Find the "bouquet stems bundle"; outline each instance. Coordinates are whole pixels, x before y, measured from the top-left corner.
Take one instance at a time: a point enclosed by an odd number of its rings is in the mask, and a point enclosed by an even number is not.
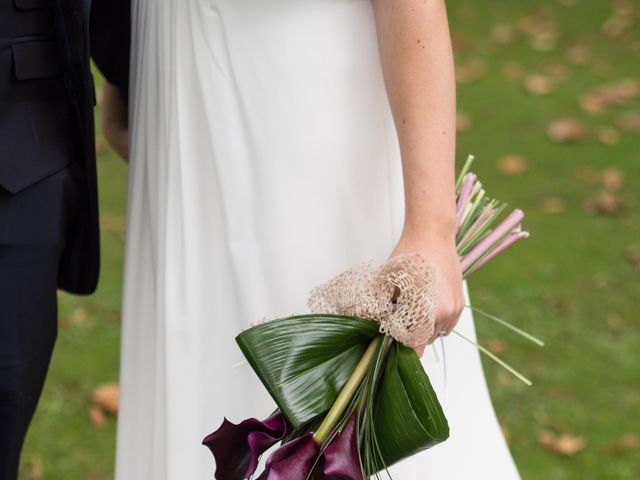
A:
[[[241,333],[236,340],[248,361],[278,406],[278,410],[263,422],[252,418],[235,425],[225,419],[221,427],[203,440],[215,456],[217,480],[242,480],[254,477],[261,455],[277,443],[282,445],[268,457],[265,468],[257,480],[281,480],[332,479],[361,480],[378,475],[394,463],[446,440],[449,435],[448,424],[440,404],[420,361],[414,350],[381,331],[381,326],[370,318],[347,315],[317,313],[284,318],[259,324]],[[529,235],[519,227],[524,215],[520,210],[515,210],[499,221],[505,205],[487,197],[475,174],[468,172],[473,159],[469,156],[457,182],[457,246],[464,278],[468,277],[517,241]],[[523,377],[480,346],[483,351],[525,381]]]

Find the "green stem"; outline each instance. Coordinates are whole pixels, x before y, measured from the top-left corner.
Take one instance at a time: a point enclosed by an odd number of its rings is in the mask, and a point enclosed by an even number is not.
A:
[[[340,419],[345,410],[353,398],[360,385],[374,358],[381,336],[377,336],[371,342],[344,386],[318,429],[313,436],[318,444],[322,444],[326,439]]]

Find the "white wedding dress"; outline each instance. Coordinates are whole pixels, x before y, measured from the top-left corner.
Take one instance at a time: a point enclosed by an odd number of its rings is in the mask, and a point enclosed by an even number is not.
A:
[[[233,337],[253,321],[305,312],[309,290],[348,267],[366,260],[385,261],[398,238],[403,220],[403,193],[398,145],[382,79],[370,0],[133,0],[132,138],[121,364],[121,407],[118,429],[116,480],[211,480],[215,469],[212,455],[199,442],[220,425],[224,415],[235,422],[251,416],[266,417],[275,406],[249,367],[232,368],[242,357]],[[477,350],[456,336],[450,336],[438,360],[430,349],[423,361],[443,403],[451,428],[450,440],[391,468],[398,480],[511,480],[519,477],[494,414]],[[472,316],[466,311],[457,329],[475,339]],[[446,353],[446,386],[443,360]]]

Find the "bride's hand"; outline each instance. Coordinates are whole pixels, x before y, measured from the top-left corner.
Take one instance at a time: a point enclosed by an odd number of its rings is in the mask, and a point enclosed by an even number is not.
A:
[[[422,356],[427,345],[431,343],[441,334],[448,335],[456,325],[464,305],[464,299],[462,279],[462,274],[453,236],[449,235],[444,236],[436,235],[415,235],[404,233],[390,256],[408,253],[422,253],[435,268],[437,281],[436,290],[436,319],[434,335],[426,344],[415,348],[418,355]]]

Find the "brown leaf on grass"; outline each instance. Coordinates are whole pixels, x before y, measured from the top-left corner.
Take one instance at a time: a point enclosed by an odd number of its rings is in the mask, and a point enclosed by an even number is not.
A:
[[[96,137],[95,142],[95,146],[96,152],[98,155],[102,153],[107,149],[107,145],[104,139],[100,137]]]
[[[460,83],[472,83],[486,74],[486,67],[483,61],[476,59],[472,59],[461,65],[456,68],[456,80]]]
[[[491,31],[491,35],[492,39],[498,43],[502,44],[506,44],[511,43],[515,40],[516,33],[514,28],[510,25],[506,24],[497,24],[492,27]]]
[[[617,443],[620,447],[626,450],[630,450],[638,448],[640,445],[640,439],[637,434],[630,432],[623,434],[620,438]]]
[[[578,44],[571,47],[567,50],[567,58],[569,62],[575,65],[587,65],[591,60],[591,50],[585,45]]]
[[[487,345],[490,350],[495,354],[499,355],[505,353],[508,349],[508,343],[505,341],[501,339],[493,339],[489,341]]]
[[[640,274],[640,246],[632,246],[627,249],[627,259],[633,268]]]
[[[25,472],[25,478],[29,480],[41,480],[43,477],[43,464],[42,459],[38,456],[32,456],[28,465]]]
[[[497,380],[500,385],[512,385],[519,381],[510,373],[506,371],[501,369],[497,374]]]
[[[603,185],[608,188],[616,190],[621,188],[624,182],[624,177],[622,172],[618,169],[614,167],[610,167],[603,170],[601,177]]]
[[[525,78],[524,83],[525,88],[530,94],[535,95],[544,95],[548,94],[552,92],[554,87],[552,79],[550,77],[538,74],[532,74],[534,75],[529,75]]]
[[[99,428],[97,429],[103,428],[106,422],[105,412],[97,405],[92,405],[89,411],[90,420],[94,427]]]
[[[509,431],[505,425],[501,424],[500,423],[500,428],[502,432],[504,438],[508,445],[509,441],[510,443],[511,436]]]
[[[104,384],[97,387],[92,394],[92,399],[95,405],[111,415],[117,415],[119,404],[119,384]]]
[[[637,15],[631,2],[618,0],[618,1],[613,2],[613,11],[610,17],[606,19],[602,26],[602,31],[608,36],[613,39],[617,39],[623,36],[634,25]]]
[[[584,438],[580,436],[568,433],[557,435],[549,431],[544,431],[539,435],[538,440],[541,445],[548,450],[561,455],[568,456],[573,456],[585,449],[586,445],[586,442]]]
[[[543,200],[543,207],[546,212],[553,214],[557,214],[562,213],[565,209],[565,204],[564,200],[558,197],[548,197]]]
[[[463,113],[458,113],[456,117],[456,127],[457,131],[461,132],[469,130],[471,126],[471,120],[469,116],[467,114]]]
[[[640,94],[640,82],[634,79],[624,79],[614,83],[601,86],[587,92],[580,97],[580,103],[581,107],[585,112],[593,114],[601,113],[613,106],[617,106],[626,104]]]
[[[614,215],[620,212],[623,208],[623,204],[619,197],[610,191],[601,191],[588,197],[585,201],[584,206],[587,211],[591,213],[610,215]]]
[[[503,75],[510,80],[516,80],[520,79],[523,75],[523,71],[522,67],[518,64],[514,62],[507,62],[502,68]]]
[[[600,127],[597,132],[597,137],[600,142],[606,145],[612,146],[618,144],[620,140],[620,134],[618,130],[612,127]]]
[[[616,121],[617,126],[622,130],[627,132],[631,132],[640,133],[640,111],[636,111],[634,112],[630,112],[620,115]]]
[[[506,175],[517,175],[521,174],[526,171],[528,166],[527,161],[523,156],[516,154],[510,154],[505,156],[504,156],[497,161],[497,165],[500,172]]]
[[[72,313],[69,317],[69,323],[72,325],[79,325],[83,323],[87,320],[88,316],[88,312],[86,308],[82,306],[78,306]]]
[[[537,51],[544,52],[550,51],[554,49],[556,45],[558,36],[556,32],[551,30],[547,31],[543,31],[537,34],[531,36],[529,40],[529,44],[531,48]]]
[[[570,75],[570,70],[564,65],[560,63],[553,63],[545,66],[545,71],[549,76],[555,80],[559,81],[566,80]]]
[[[98,86],[95,90],[95,94],[96,104],[98,106],[102,106],[103,102],[104,96],[103,88],[99,87]]]
[[[100,226],[102,230],[111,231],[119,233],[123,232],[125,227],[125,219],[121,216],[106,214],[100,216]]]
[[[564,118],[553,121],[550,125],[547,132],[550,139],[559,143],[578,141],[582,139],[586,136],[586,131],[581,122],[573,118]]]

